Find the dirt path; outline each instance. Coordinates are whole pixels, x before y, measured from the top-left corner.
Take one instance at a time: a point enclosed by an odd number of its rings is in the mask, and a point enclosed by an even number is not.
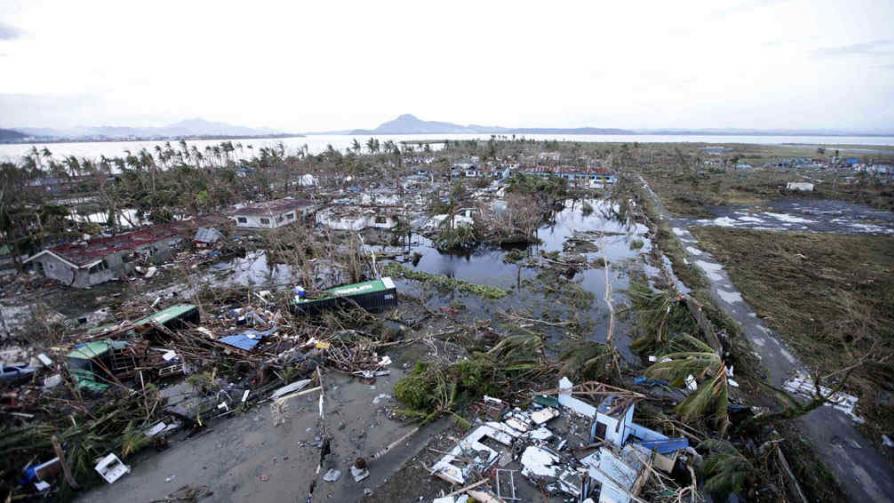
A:
[[[854,422],[844,413],[830,407],[821,407],[798,419],[799,430],[804,434],[851,501],[863,503],[872,502],[894,501],[894,468],[856,428]],[[685,249],[689,260],[703,270],[709,281],[711,299],[741,325],[743,333],[748,339],[767,371],[769,383],[780,387],[784,381],[805,367],[795,354],[789,350],[779,336],[763,324],[751,307],[747,304],[719,262],[698,247],[698,241],[683,225],[683,221],[673,219],[661,203],[660,199],[641,177],[641,182],[657,208],[661,218],[672,225],[674,233]]]

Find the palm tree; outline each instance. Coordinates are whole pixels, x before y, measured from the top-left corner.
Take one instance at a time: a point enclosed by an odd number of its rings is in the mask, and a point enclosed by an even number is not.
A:
[[[359,154],[362,148],[359,142],[356,138],[354,138],[352,144],[351,150],[356,153]]]
[[[705,477],[704,490],[708,493],[716,497],[718,501],[725,501],[727,496],[734,493],[743,493],[750,479],[754,477],[756,473],[754,466],[731,444],[724,440],[708,439],[699,444],[699,448],[709,451],[702,466],[702,472]]]
[[[684,421],[694,421],[707,416],[712,420],[722,435],[729,424],[727,412],[728,402],[728,390],[727,369],[720,355],[704,342],[688,335],[683,335],[689,345],[696,349],[692,351],[672,353],[661,356],[659,361],[648,368],[644,373],[650,378],[667,380],[674,386],[683,386],[691,375],[700,385],[687,398],[677,405],[676,411]]]

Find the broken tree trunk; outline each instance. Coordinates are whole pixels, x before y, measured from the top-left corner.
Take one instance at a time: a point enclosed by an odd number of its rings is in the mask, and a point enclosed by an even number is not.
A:
[[[57,436],[53,434],[51,441],[54,451],[60,462],[66,482],[73,489],[79,489],[79,485],[72,474],[71,469],[65,458],[65,454],[61,446],[61,444]]]
[[[690,296],[684,296],[687,307],[698,325],[704,336],[705,340],[718,355],[723,355],[723,347],[712,323],[705,313],[700,302]]]

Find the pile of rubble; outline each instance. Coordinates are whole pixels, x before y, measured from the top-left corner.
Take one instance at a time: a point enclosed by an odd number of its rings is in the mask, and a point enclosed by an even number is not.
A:
[[[687,438],[671,438],[633,422],[634,404],[645,397],[636,393],[594,382],[574,386],[568,379],[562,378],[558,389],[535,395],[528,409],[510,408],[506,402],[486,396],[474,408],[483,418],[430,468],[430,474],[462,488],[449,494],[435,499],[433,503],[454,503],[468,501],[513,501],[521,499],[522,493],[549,494],[581,501],[617,502],[640,501],[638,495],[655,471],[671,474],[679,462],[685,462],[692,453]],[[597,407],[577,397],[602,398]],[[530,487],[521,487],[522,480],[528,480]]]

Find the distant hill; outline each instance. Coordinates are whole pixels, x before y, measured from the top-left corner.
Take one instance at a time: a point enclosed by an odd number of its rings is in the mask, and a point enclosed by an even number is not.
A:
[[[82,140],[96,140],[107,139],[111,140],[134,139],[199,138],[285,136],[289,134],[271,129],[263,128],[253,128],[203,120],[197,118],[182,121],[165,126],[153,127],[102,126],[90,127],[78,127],[61,129],[51,128],[16,128],[26,137],[45,139]],[[23,138],[11,138],[3,141],[18,141]]]
[[[620,129],[598,128],[587,127],[581,128],[510,128],[497,126],[467,125],[462,125],[446,122],[422,120],[411,114],[403,114],[392,120],[384,123],[373,129],[357,129],[345,131],[330,132],[327,134],[375,135],[398,134],[634,134],[634,132]]]
[[[371,135],[386,134],[429,134],[436,133],[449,134],[502,132],[505,128],[471,125],[465,126],[446,122],[430,121],[424,121],[410,114],[403,114],[392,120],[386,122],[371,130],[365,129],[350,130],[350,134],[358,135],[373,134]]]
[[[511,128],[496,126],[463,125],[446,122],[422,120],[411,114],[403,114],[392,120],[385,122],[373,129],[362,129],[309,133],[316,134],[382,135],[411,134],[507,134],[590,135],[655,135],[748,136],[892,136],[892,132],[882,131],[852,131],[827,129],[795,130],[716,129],[637,129],[633,130],[614,128],[581,127],[577,128],[557,128],[541,127]]]
[[[27,136],[22,132],[10,129],[0,129],[0,142],[7,141],[11,141],[22,140]]]

